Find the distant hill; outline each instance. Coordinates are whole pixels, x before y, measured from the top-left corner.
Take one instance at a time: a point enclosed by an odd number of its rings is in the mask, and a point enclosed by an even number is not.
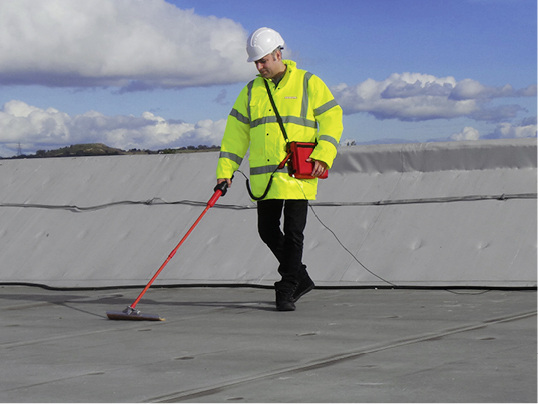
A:
[[[220,146],[208,146],[200,145],[197,147],[191,146],[174,149],[170,148],[155,151],[149,150],[132,149],[128,151],[116,148],[113,148],[101,143],[91,143],[89,144],[79,144],[52,150],[39,150],[34,154],[28,155],[24,154],[12,157],[13,158],[40,158],[63,157],[92,156],[119,155],[148,154],[167,154],[184,153],[204,151],[216,151],[220,150]]]
[[[84,156],[118,155],[126,154],[126,152],[120,149],[112,148],[101,143],[94,143],[92,144],[79,144],[48,151],[42,150],[38,150],[35,155],[35,157],[61,157]]]

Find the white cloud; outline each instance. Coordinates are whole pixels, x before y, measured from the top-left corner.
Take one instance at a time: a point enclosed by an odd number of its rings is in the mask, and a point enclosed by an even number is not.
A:
[[[490,138],[520,138],[537,137],[537,127],[536,120],[534,120],[534,123],[526,123],[519,125],[515,125],[511,123],[507,122],[500,123],[496,128],[493,133],[488,136]]]
[[[368,113],[379,119],[398,119],[404,121],[419,121],[435,119],[449,119],[461,117],[466,117],[477,120],[494,121],[500,121],[515,117],[523,108],[517,105],[504,105],[489,109],[486,103],[494,98],[536,96],[536,85],[520,90],[515,90],[509,85],[497,88],[485,86],[475,80],[465,79],[457,82],[454,77],[444,77],[440,78],[430,75],[418,73],[395,73],[383,81],[377,81],[369,79],[355,86],[341,84],[332,88],[335,97],[347,114],[362,112]]]
[[[506,122],[499,123],[491,133],[481,136],[478,130],[472,127],[465,127],[461,132],[453,134],[448,140],[461,141],[487,139],[502,139],[525,138],[537,137],[537,127],[536,118],[529,118],[517,124]]]
[[[197,16],[192,10],[182,10],[162,0],[133,1],[129,0],[98,0],[84,1],[62,0],[1,0],[0,8],[0,84],[40,84],[48,86],[121,86],[125,91],[157,87],[172,88],[241,82],[253,76],[254,67],[247,63],[244,50],[247,33],[241,25],[229,19]]]
[[[49,108],[45,110],[30,106],[20,101],[11,101],[5,104],[3,111],[0,111],[0,142],[19,142],[23,139],[32,139],[39,136],[41,142],[46,143],[52,142],[59,143],[66,139],[67,129],[65,123],[68,118],[67,114],[61,112],[53,108]]]
[[[109,146],[127,150],[135,148],[156,150],[166,148],[206,145],[219,145],[224,131],[226,120],[203,120],[196,123],[169,121],[150,112],[144,112],[141,117],[129,116],[107,116],[95,111],[89,111],[83,114],[72,116],[52,108],[42,109],[15,100],[6,103],[0,113],[0,150],[4,157],[16,154],[19,143],[24,152],[28,154],[40,149],[51,149],[72,144],[87,143],[103,143]]]
[[[454,134],[451,136],[451,140],[462,141],[474,140],[478,140],[480,138],[480,134],[478,130],[472,127],[466,127],[459,133]]]
[[[488,87],[472,79],[463,79],[455,85],[449,95],[450,99],[456,100],[477,99],[489,99],[499,97],[507,97],[515,95],[514,89],[508,84],[502,87],[497,88],[493,87]]]

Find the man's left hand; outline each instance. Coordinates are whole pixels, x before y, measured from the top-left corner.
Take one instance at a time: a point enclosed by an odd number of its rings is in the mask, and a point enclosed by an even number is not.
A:
[[[309,162],[313,162],[314,164],[313,169],[311,175],[315,177],[319,177],[323,175],[328,168],[328,166],[325,162],[309,158],[305,161]]]

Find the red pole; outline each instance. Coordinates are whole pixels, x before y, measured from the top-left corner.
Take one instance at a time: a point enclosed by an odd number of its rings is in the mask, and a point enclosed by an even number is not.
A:
[[[223,185],[219,184],[215,189],[215,191],[211,199],[207,202],[207,206],[185,235],[177,245],[171,252],[167,258],[142,291],[130,307],[132,309],[134,309],[140,300],[152,284],[176,253],[180,247],[197,225],[209,209],[215,205],[216,201],[225,193],[227,185],[225,181]]]

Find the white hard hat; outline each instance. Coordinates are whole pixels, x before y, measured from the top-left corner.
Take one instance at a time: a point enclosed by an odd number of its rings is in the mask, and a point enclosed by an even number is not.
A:
[[[258,60],[271,53],[276,49],[284,47],[284,41],[280,34],[271,28],[263,27],[253,32],[247,39],[247,48],[248,57],[247,62],[253,62]]]

